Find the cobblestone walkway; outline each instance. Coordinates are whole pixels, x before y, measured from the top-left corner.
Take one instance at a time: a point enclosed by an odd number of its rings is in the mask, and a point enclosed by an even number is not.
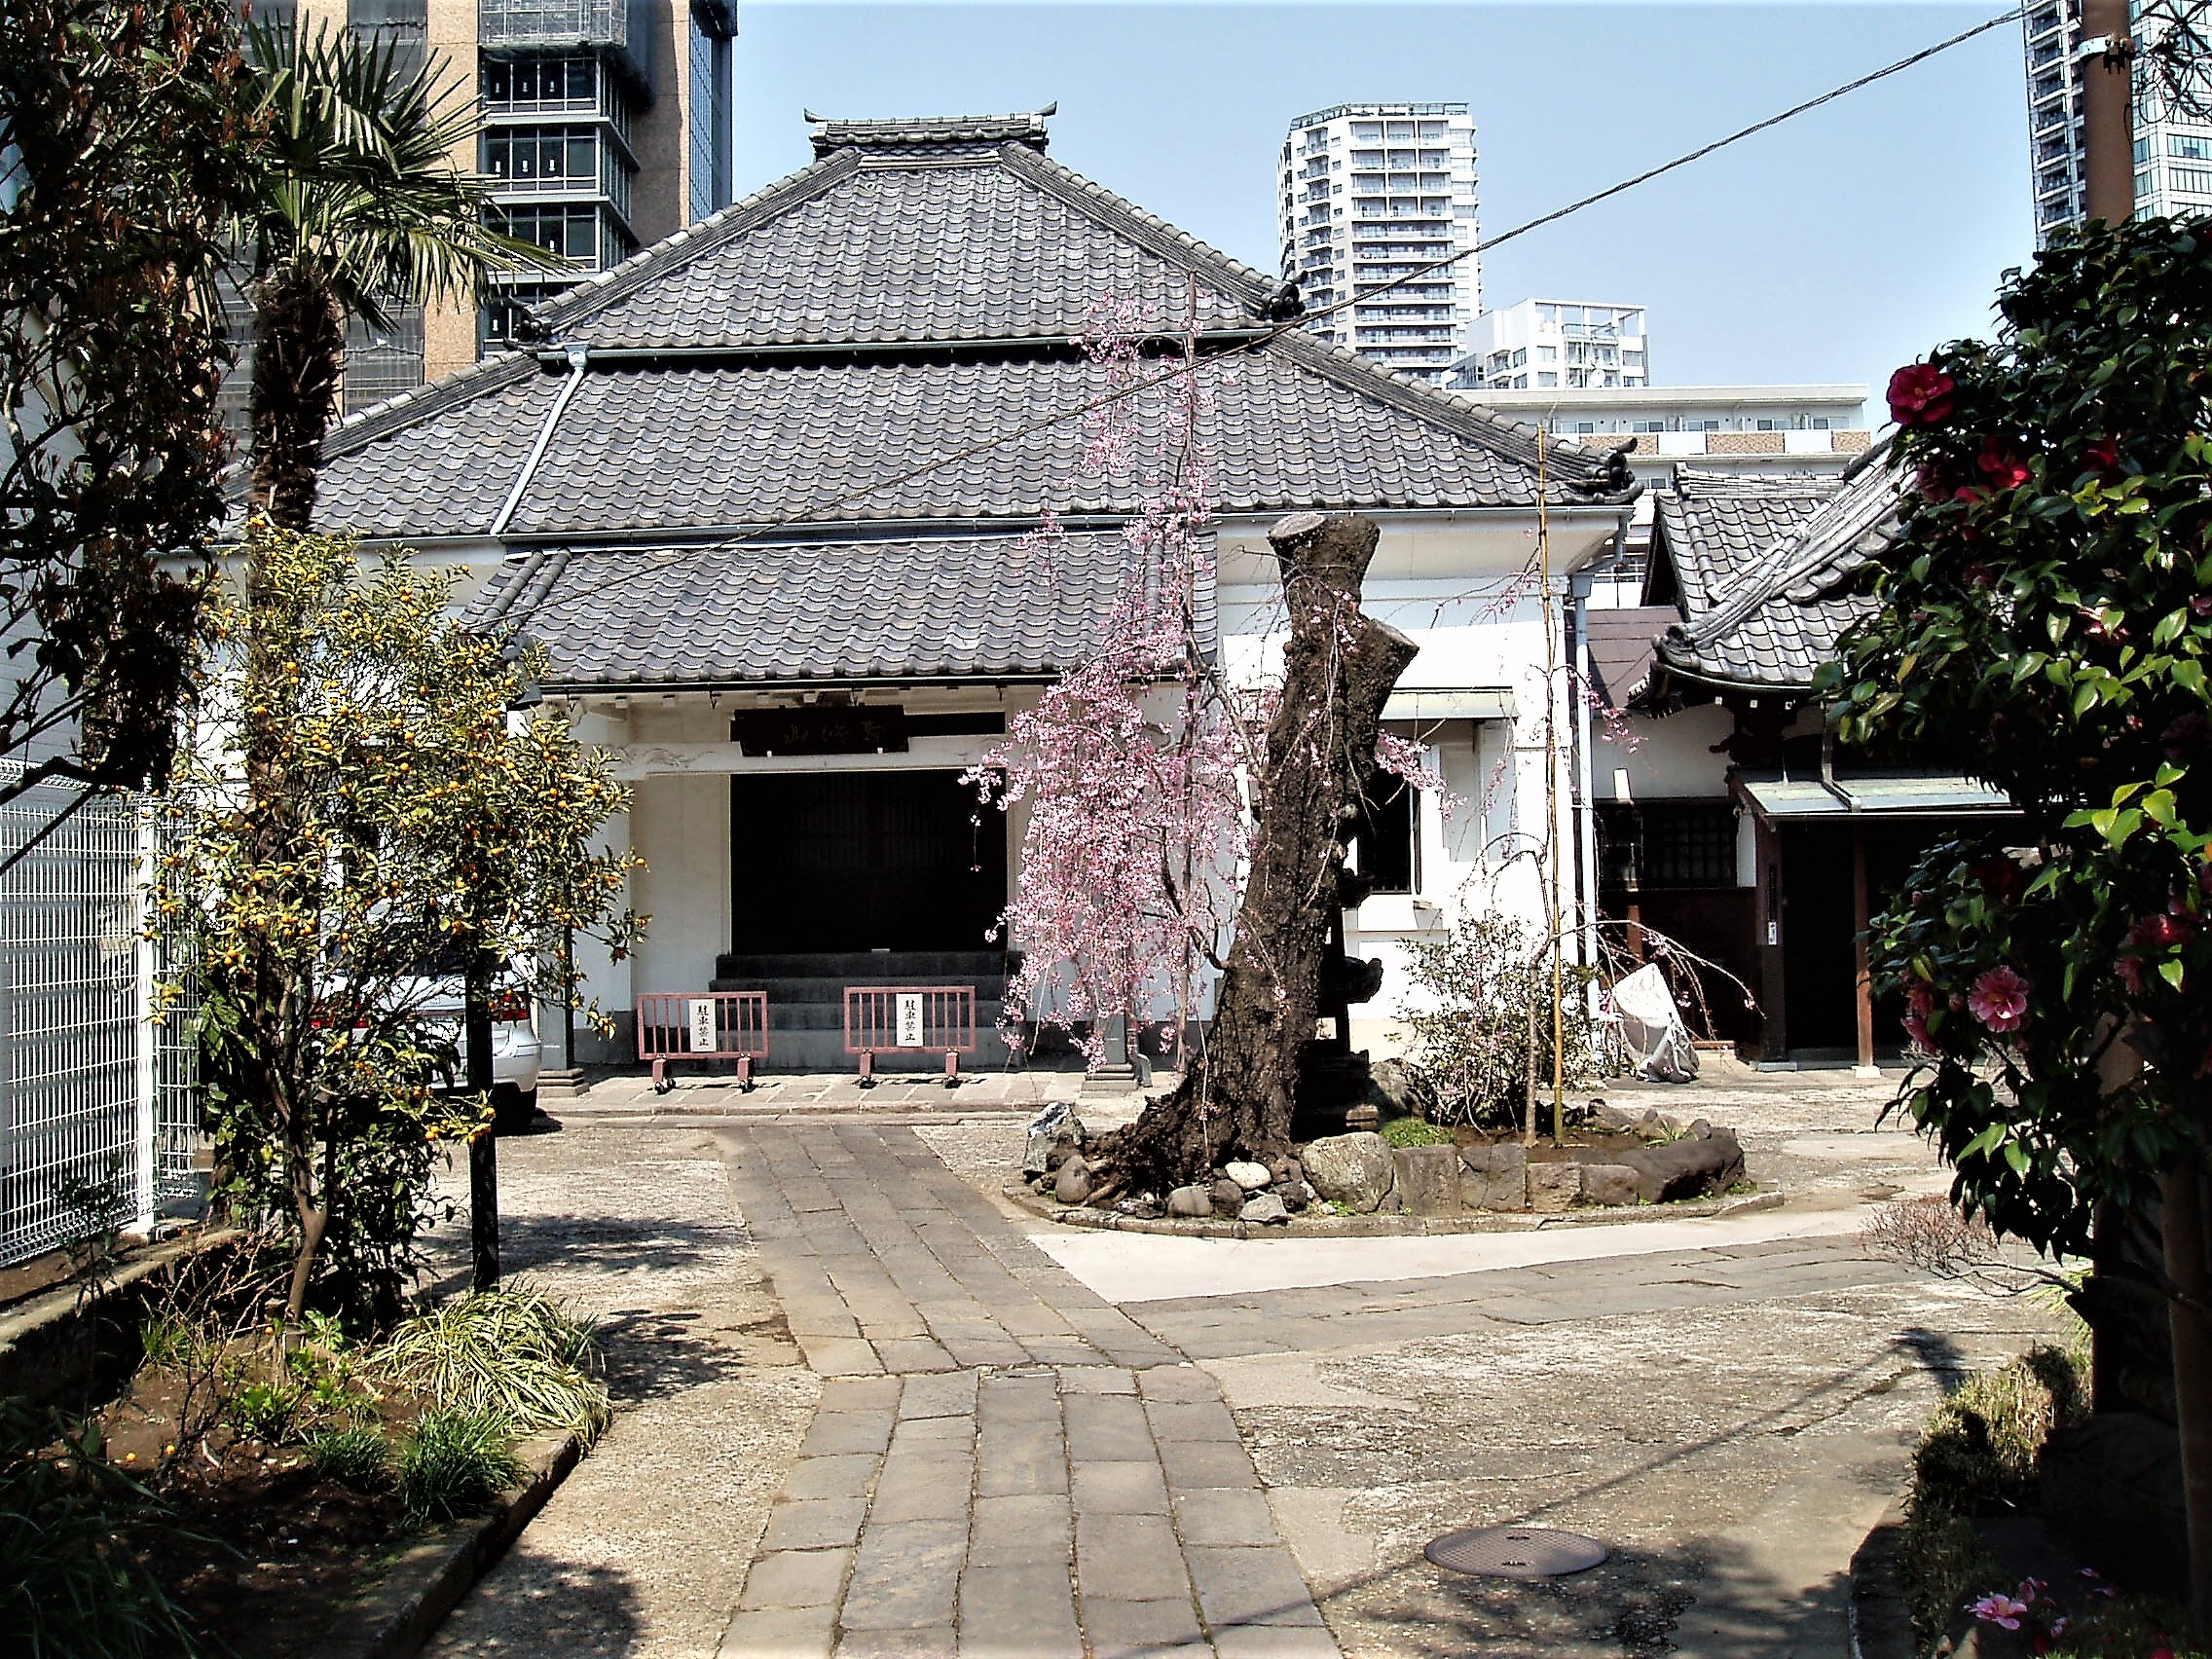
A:
[[[859,1124],[729,1130],[725,1140],[740,1204],[810,1368],[828,1378],[821,1408],[775,1505],[721,1648],[724,1659],[945,1655],[1097,1659],[1120,1655],[1334,1656],[1339,1653],[1276,1528],[1248,1454],[1213,1379],[1061,1271],[905,1127]]]

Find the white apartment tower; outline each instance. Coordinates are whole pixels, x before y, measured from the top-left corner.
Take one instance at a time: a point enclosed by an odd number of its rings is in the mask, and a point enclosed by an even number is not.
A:
[[[2040,247],[2057,228],[2083,219],[2085,166],[2081,80],[2075,55],[2082,36],[2079,0],[2041,0],[2023,18],[2037,237]],[[2197,217],[2212,214],[2212,122],[2204,111],[2172,107],[2160,93],[2156,77],[2138,74],[2132,111],[2136,214]],[[2162,26],[2155,19],[2138,19],[2138,31]]]
[[[1643,306],[1530,298],[1513,307],[1481,313],[1470,328],[1468,357],[1456,366],[1449,384],[1456,387],[1601,389],[1647,387],[1650,347]]]
[[[1291,125],[1279,165],[1279,228],[1283,275],[1299,278],[1309,313],[1350,300],[1350,308],[1311,323],[1312,331],[1406,375],[1440,386],[1468,348],[1469,332],[1480,310],[1477,176],[1473,123],[1464,102],[1343,104],[1299,117]],[[1376,292],[1383,284],[1461,251],[1468,257],[1386,293]]]

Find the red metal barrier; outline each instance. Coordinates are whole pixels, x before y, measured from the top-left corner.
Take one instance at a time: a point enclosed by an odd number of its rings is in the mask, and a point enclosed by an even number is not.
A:
[[[669,1059],[736,1060],[741,1088],[752,1088],[754,1063],[768,1055],[766,992],[755,991],[696,993],[644,993],[638,997],[635,1019],[640,1061],[650,1060],[653,1088],[662,1093],[675,1087],[665,1072]]]
[[[846,988],[844,1010],[845,1051],[858,1056],[860,1078],[865,1087],[873,1085],[873,1058],[877,1052],[941,1052],[945,1058],[944,1082],[948,1088],[959,1084],[958,1055],[976,1051],[975,986],[855,986]]]

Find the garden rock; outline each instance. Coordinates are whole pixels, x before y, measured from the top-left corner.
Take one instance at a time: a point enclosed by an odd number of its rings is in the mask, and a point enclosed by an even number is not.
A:
[[[1683,1126],[1679,1122],[1654,1109],[1647,1109],[1633,1126],[1633,1131],[1649,1140],[1658,1141],[1672,1141],[1681,1134]]]
[[[1068,1155],[1081,1144],[1084,1128],[1069,1102],[1056,1101],[1048,1105],[1030,1122],[1022,1168],[1025,1176],[1035,1179],[1056,1170]]]
[[[1582,1168],[1582,1198],[1588,1203],[1612,1207],[1632,1205],[1639,1200],[1639,1178],[1636,1169],[1620,1164],[1584,1164]]]
[[[1241,1207],[1246,1195],[1243,1188],[1234,1181],[1224,1176],[1211,1183],[1210,1196],[1214,1207],[1225,1212],[1232,1212]]]
[[[1311,1190],[1302,1179],[1292,1184],[1276,1189],[1287,1209],[1294,1213],[1304,1211],[1314,1198]]]
[[[1245,1192],[1256,1192],[1269,1186],[1272,1180],[1271,1172],[1266,1165],[1253,1161],[1232,1161],[1224,1166],[1224,1174]]]
[[[1279,1191],[1287,1191],[1303,1184],[1303,1170],[1295,1158],[1277,1158],[1269,1167],[1272,1185]]]
[[[1526,1166],[1529,1208],[1539,1213],[1559,1213],[1569,1209],[1581,1197],[1582,1165],[1572,1162],[1540,1162]]]
[[[1465,1207],[1498,1211],[1519,1212],[1529,1209],[1526,1148],[1513,1142],[1487,1146],[1478,1145],[1459,1149],[1462,1163],[1461,1196]]]
[[[1379,1133],[1367,1130],[1313,1140],[1303,1149],[1301,1160],[1307,1180],[1323,1199],[1343,1204],[1357,1213],[1373,1213],[1384,1202],[1394,1183],[1394,1165],[1389,1146]]]
[[[1172,1189],[1167,1196],[1166,1207],[1169,1217],[1198,1219],[1209,1218],[1214,1212],[1214,1197],[1206,1186],[1192,1185]]]
[[[1391,1058],[1377,1062],[1370,1067],[1368,1098],[1383,1119],[1418,1115],[1418,1086],[1410,1069],[1402,1060]]]
[[[1713,1138],[1715,1131],[1708,1120],[1698,1119],[1691,1122],[1686,1131],[1687,1138],[1701,1140]]]
[[[1434,1145],[1393,1149],[1396,1183],[1403,1207],[1416,1216],[1439,1216],[1456,1213],[1461,1209],[1460,1162],[1456,1146]]]
[[[1594,1101],[1592,1105],[1592,1121],[1598,1128],[1611,1132],[1631,1132],[1636,1129],[1639,1122],[1637,1116],[1603,1101]]]
[[[1239,1211],[1239,1221],[1272,1224],[1287,1223],[1289,1217],[1287,1207],[1279,1197],[1271,1192],[1257,1194],[1245,1200]]]
[[[1708,1139],[1681,1139],[1622,1154],[1620,1161],[1637,1172],[1639,1197],[1645,1202],[1664,1202],[1719,1193],[1744,1178],[1745,1169],[1740,1146],[1732,1131],[1716,1130]]]
[[[1088,1199],[1094,1184],[1087,1162],[1079,1154],[1066,1159],[1059,1167],[1054,1180],[1054,1195],[1058,1201],[1071,1205],[1080,1205]]]

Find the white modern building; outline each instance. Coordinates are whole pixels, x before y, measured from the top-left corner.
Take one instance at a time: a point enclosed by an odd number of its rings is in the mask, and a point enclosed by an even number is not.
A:
[[[1453,364],[1465,355],[1480,304],[1477,176],[1473,123],[1464,102],[1342,104],[1301,116],[1292,123],[1279,157],[1278,210],[1282,275],[1302,280],[1305,305],[1310,314],[1353,300],[1348,309],[1311,322],[1312,332],[1408,376],[1442,386]],[[1467,256],[1383,294],[1381,286],[1463,252]]]
[[[1642,387],[1649,383],[1649,350],[1646,314],[1642,306],[1528,298],[1515,306],[1480,313],[1471,330],[1468,354],[1454,366],[1450,387],[1514,389]]]
[[[2041,246],[2058,227],[2080,222],[2083,215],[2085,162],[2083,95],[2076,55],[2082,35],[2079,0],[2047,0],[2029,11],[2023,22],[2037,234]],[[2212,110],[2174,108],[2159,91],[2157,75],[2138,75],[2133,111],[2136,214],[2200,217],[2212,212]],[[2155,19],[2140,19],[2140,31],[2162,26]]]

